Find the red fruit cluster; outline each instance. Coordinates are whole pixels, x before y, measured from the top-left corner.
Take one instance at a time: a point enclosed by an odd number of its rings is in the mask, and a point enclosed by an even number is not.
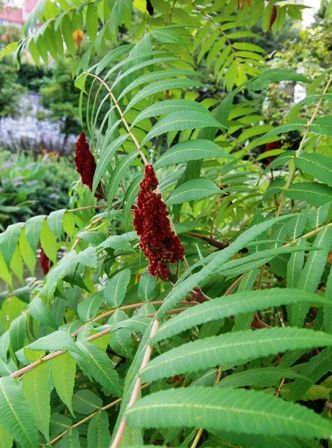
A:
[[[93,179],[96,168],[96,162],[87,142],[85,133],[81,133],[76,143],[76,148],[75,159],[76,169],[81,177],[82,183],[88,186],[92,190]]]
[[[184,255],[184,249],[179,238],[171,228],[170,222],[166,205],[163,201],[160,194],[155,192],[158,182],[152,165],[146,165],[144,178],[140,184],[140,190],[138,195],[137,206],[134,211],[134,227],[137,233],[140,237],[140,246],[143,253],[148,258],[149,264],[148,270],[151,275],[165,280],[169,278],[170,271],[167,265],[183,259]]]
[[[45,253],[43,249],[41,247],[40,252],[40,256],[39,263],[40,261],[40,266],[44,275],[46,275],[49,271],[52,263]]]

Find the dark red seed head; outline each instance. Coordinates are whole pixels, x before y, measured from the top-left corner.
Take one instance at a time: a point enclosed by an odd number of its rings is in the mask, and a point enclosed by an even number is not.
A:
[[[154,191],[159,184],[152,165],[146,165],[144,177],[140,185],[140,190],[138,194],[137,206],[134,210],[134,218],[133,222],[135,230],[140,237],[140,248],[149,261],[148,269],[150,274],[165,280],[169,278],[170,271],[167,265],[183,259],[184,255],[184,249],[180,240],[171,227],[166,206],[162,199],[160,194]]]
[[[82,183],[88,186],[92,191],[93,179],[96,168],[96,162],[87,142],[85,133],[81,133],[76,143],[76,147],[75,160],[76,168],[81,177]]]

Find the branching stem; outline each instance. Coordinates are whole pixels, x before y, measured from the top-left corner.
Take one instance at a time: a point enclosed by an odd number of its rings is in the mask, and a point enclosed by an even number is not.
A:
[[[133,133],[128,122],[127,121],[121,108],[118,102],[111,89],[108,85],[103,79],[96,75],[89,72],[85,72],[87,76],[90,76],[95,79],[99,81],[106,89],[116,108],[124,125],[126,129],[128,134],[132,140],[136,148],[136,149],[145,165],[148,165],[148,162],[141,148],[141,146],[137,139]]]
[[[152,347],[149,342],[157,332],[159,327],[159,320],[155,319],[151,327],[149,338],[137,376],[135,381],[129,401],[127,407],[127,409],[134,404],[137,400],[139,396],[142,387],[140,375],[141,370],[145,368],[149,361],[151,357],[152,351]],[[125,413],[122,418],[116,434],[113,442],[110,448],[119,448],[126,426],[126,418]]]

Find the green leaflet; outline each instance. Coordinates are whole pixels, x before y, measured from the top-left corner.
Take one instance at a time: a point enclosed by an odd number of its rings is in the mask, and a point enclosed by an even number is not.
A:
[[[146,272],[141,275],[139,282],[138,289],[138,297],[148,302],[154,299],[156,295],[156,291],[155,291],[157,283],[156,278],[152,276],[147,272]]]
[[[116,396],[121,396],[122,393],[118,374],[114,368],[111,360],[104,351],[90,343],[81,341],[76,343],[79,353],[72,353],[73,357],[79,363],[80,368],[104,387],[107,392],[110,392]]]
[[[51,410],[50,405],[49,374],[49,364],[41,364],[30,372],[26,373],[23,378],[22,387],[24,397],[29,404],[37,425],[39,429],[43,434],[46,440],[49,441],[49,430],[50,414]]]
[[[326,285],[326,292],[325,290],[326,297],[329,297],[330,303],[328,306],[324,307],[324,314],[323,318],[324,326],[324,330],[327,332],[332,333],[332,305],[331,301],[332,293],[332,266],[331,266],[328,277]]]
[[[27,220],[25,225],[26,237],[31,247],[34,251],[36,251],[38,246],[42,225],[46,217],[46,216],[43,215],[39,216],[33,217]]]
[[[88,448],[108,448],[110,440],[108,415],[105,411],[101,411],[94,416],[90,422],[88,428],[88,434],[87,438],[88,444]]]
[[[61,448],[81,448],[81,445],[79,439],[79,433],[78,429],[74,428],[69,430],[61,441],[59,442],[58,447]]]
[[[302,182],[298,183],[294,183],[287,192],[286,196],[292,199],[304,201],[308,203],[318,207],[327,203],[332,200],[332,188],[326,185],[318,183],[312,182]]]
[[[40,236],[40,243],[43,250],[49,259],[54,263],[56,263],[57,259],[57,253],[58,247],[56,239],[49,226],[47,220],[44,220],[41,227]]]
[[[198,286],[201,281],[214,273],[217,268],[228,260],[240,250],[257,237],[268,229],[274,224],[285,219],[290,219],[293,215],[281,216],[283,217],[274,218],[253,226],[245,231],[226,248],[217,253],[200,271],[187,278],[191,271],[187,270],[179,279],[170,292],[165,298],[163,304],[157,312],[157,317],[159,318],[164,315],[167,311],[171,309],[187,294],[194,288]],[[203,259],[199,264],[204,264],[207,260]]]
[[[21,232],[19,240],[19,247],[20,253],[25,264],[28,268],[31,274],[34,275],[35,268],[36,262],[36,256],[35,252],[31,247],[26,237],[26,229]]]
[[[307,291],[311,292],[315,291],[318,286],[325,269],[326,260],[330,249],[332,246],[332,228],[324,227],[317,235],[313,243],[313,247],[320,248],[310,252],[303,269],[299,276],[298,283],[298,287],[302,288]],[[304,304],[299,303],[290,307],[289,320],[292,325],[301,327],[308,311],[309,311],[309,306]]]
[[[266,448],[267,446],[270,448],[319,448],[319,442],[308,439],[300,439],[288,436],[283,435],[273,436],[272,435],[237,433],[225,431],[219,431],[219,430],[215,432],[221,439],[241,446],[241,448]]]
[[[91,4],[87,7],[86,18],[86,25],[88,34],[92,41],[94,41],[98,30],[99,25],[98,24],[98,18],[96,6],[92,4]]]
[[[99,291],[96,293],[91,295],[83,301],[79,303],[77,310],[79,317],[84,321],[89,321],[89,320],[94,318],[96,315],[99,309],[104,302],[104,298],[103,291]]]
[[[12,286],[12,277],[9,271],[4,259],[0,252],[0,278],[2,278],[11,288]]]
[[[225,296],[211,300],[184,311],[171,319],[162,324],[157,334],[153,339],[153,343],[166,339],[195,326],[203,323],[257,310],[262,310],[274,306],[287,305],[285,304],[304,302],[310,304],[316,304],[327,305],[328,301],[325,297],[298,289],[285,289],[273,288],[263,290],[239,292],[228,296]]]
[[[194,77],[199,75],[193,71],[187,70],[173,69],[171,70],[162,70],[156,71],[149,73],[144,74],[133,81],[122,91],[118,98],[118,100],[122,99],[125,95],[141,85],[147,83],[152,83],[152,81],[159,81],[164,78],[169,78],[179,76],[187,76],[187,77],[191,76]],[[163,58],[166,59],[171,59],[169,58]]]
[[[272,82],[279,82],[285,80],[303,82],[309,82],[309,79],[303,75],[290,70],[280,69],[271,69],[266,71],[260,75],[250,83],[250,88],[256,90],[261,90],[267,87]]]
[[[332,186],[332,161],[331,157],[330,157],[315,153],[305,154],[299,156],[294,159],[296,167],[300,169],[305,173],[309,174],[321,182],[325,183],[330,186]]]
[[[55,290],[59,281],[63,279],[66,276],[71,274],[75,271],[77,264],[89,267],[96,267],[97,262],[97,258],[95,249],[91,246],[86,249],[80,252],[76,253],[74,250],[69,252],[51,269],[46,278],[42,291],[42,293],[46,295],[46,297],[51,297]]]
[[[279,255],[285,255],[283,254],[302,252],[304,249],[304,247],[298,247],[276,247],[271,249],[263,250],[255,252],[248,256],[226,262],[216,272],[220,273],[225,276],[232,276],[232,277],[257,268],[272,260]]]
[[[104,291],[104,297],[106,301],[110,305],[115,308],[121,305],[125,297],[127,289],[130,279],[130,269],[124,269],[116,274],[108,280],[105,286]]]
[[[237,331],[249,329],[254,316],[256,310],[247,313],[236,315],[234,317],[234,323],[232,331]],[[259,270],[258,269],[252,270],[243,275],[237,291],[238,292],[248,291],[253,289],[256,280],[259,274]]]
[[[13,440],[13,438],[7,431],[4,427],[0,425],[0,448],[12,448]]]
[[[127,113],[135,105],[147,97],[163,91],[168,90],[178,89],[192,87],[199,87],[202,85],[200,82],[188,79],[174,79],[170,80],[164,80],[155,82],[151,85],[146,86],[137,93],[129,103],[123,113]]]
[[[0,423],[13,438],[23,446],[29,448],[36,448],[38,445],[38,435],[33,416],[23,396],[20,385],[16,381],[9,377],[0,378]]]
[[[72,399],[74,386],[75,382],[76,370],[76,363],[72,357],[67,353],[66,353],[56,358],[52,359],[50,363],[52,379],[57,393],[62,401],[68,408],[73,416]]]
[[[111,337],[110,344],[109,344],[113,351],[119,355],[128,358],[132,359],[133,351],[132,332],[130,328],[117,328],[116,331],[113,331]],[[116,324],[123,321],[125,324],[129,324],[131,320],[123,310],[117,310],[110,318],[108,322],[113,329],[116,325]]]
[[[284,390],[282,394],[287,399],[294,401],[298,400],[303,397],[310,387],[312,385],[322,378],[325,374],[329,372],[332,360],[332,351],[330,347],[328,347],[315,356],[311,357],[309,361],[303,365],[298,368],[298,373],[305,375],[306,378],[300,378],[296,379],[293,383],[287,385]]]
[[[64,215],[66,211],[65,209],[62,209],[51,212],[47,218],[47,222],[50,229],[53,234],[59,239],[61,239],[62,234],[63,230],[63,225]]]
[[[144,59],[136,64],[132,65],[127,69],[120,74],[120,72],[112,85],[113,91],[116,86],[120,85],[120,87],[126,86],[123,90],[120,88],[121,92],[120,97],[119,95],[118,100],[127,93],[133,88],[145,83],[146,76],[148,77],[147,82],[150,80],[149,75],[155,72],[150,72],[144,73],[143,68],[150,67],[154,65],[160,66],[162,62],[163,63],[175,61],[178,59],[169,53],[165,52],[152,52],[150,56],[159,55],[161,57],[155,57]],[[139,76],[133,76],[134,72],[138,72],[138,75],[143,72],[143,75]],[[190,71],[186,71],[196,76],[198,75],[194,72]],[[124,78],[128,78],[127,82],[123,83]],[[164,70],[169,74],[169,71]],[[126,89],[129,87],[129,90]]]
[[[152,360],[142,372],[142,381],[149,382],[154,380],[188,372],[197,371],[218,365],[224,370],[256,358],[276,354],[283,351],[301,349],[308,349],[313,347],[332,346],[332,335],[325,333],[311,330],[294,328],[275,328],[256,331],[249,330],[224,334],[187,343],[163,353]]]
[[[46,303],[37,296],[29,304],[29,311],[31,316],[37,321],[52,328],[57,329],[57,323],[55,317],[50,308],[50,305]]]
[[[191,110],[184,110],[184,111],[172,113],[161,119],[157,122],[142,141],[142,145],[143,145],[155,137],[172,131],[180,131],[188,129],[215,128],[220,128],[222,127],[221,123],[216,120],[208,111],[204,112],[199,112]]]
[[[141,399],[127,411],[128,424],[143,427],[200,427],[204,428],[239,432],[253,434],[265,434],[295,436],[306,438],[330,438],[332,433],[332,427],[330,422],[306,408],[269,395],[265,393],[245,390],[221,389],[203,387],[191,387],[184,389],[170,390],[155,393]]]
[[[84,415],[88,415],[100,409],[103,403],[100,397],[94,392],[86,389],[76,391],[73,397],[73,408],[75,413],[79,413]]]
[[[10,326],[9,331],[11,345],[13,349],[15,352],[21,348],[23,347],[26,334],[26,314],[24,313],[19,316],[14,320],[12,322]]]
[[[155,170],[156,169],[167,166],[172,164],[183,163],[192,160],[196,160],[205,159],[203,160],[218,158],[218,157],[225,158],[232,158],[232,156],[230,155],[216,144],[209,140],[199,139],[197,140],[190,140],[185,142],[179,143],[168,149],[167,152],[162,155],[154,165]]]
[[[62,351],[78,351],[75,343],[73,339],[66,331],[59,330],[42,337],[28,345],[27,347],[33,350]]]
[[[18,243],[21,231],[24,224],[22,223],[17,223],[9,226],[4,233],[0,234],[0,252],[6,263],[8,267],[9,266],[16,248]]]
[[[296,378],[300,377],[304,381],[311,384],[310,380],[309,380],[290,368],[270,367],[263,367],[261,368],[256,368],[250,369],[237,373],[233,373],[229,375],[222,379],[218,386],[222,388],[227,387],[237,388],[239,387],[250,386],[261,387],[274,386],[279,384],[282,378]]]
[[[122,157],[119,163],[114,170],[110,179],[108,183],[107,196],[107,201],[111,209],[112,207],[112,201],[121,182],[126,173],[134,159],[137,158],[137,154],[135,151],[134,153],[125,155]]]
[[[112,159],[115,153],[119,148],[127,139],[129,135],[121,135],[109,144],[105,150],[98,161],[95,172],[93,182],[93,191],[95,192],[103,175],[104,175],[106,171],[108,166]]]
[[[178,99],[176,100],[166,100],[157,102],[146,108],[141,112],[137,115],[132,124],[134,126],[141,121],[145,119],[162,115],[168,115],[172,113],[186,110],[193,111],[197,111],[202,113],[206,113],[206,110],[200,103],[183,99]]]
[[[191,201],[194,200],[199,200],[216,194],[220,194],[221,190],[215,185],[215,183],[208,179],[194,179],[189,181],[182,184],[173,191],[170,195],[167,200],[167,205],[173,205]]]
[[[299,251],[301,252],[296,252],[292,253],[287,264],[287,286],[290,288],[295,287],[298,283],[299,277],[303,267],[304,259],[304,251]]]

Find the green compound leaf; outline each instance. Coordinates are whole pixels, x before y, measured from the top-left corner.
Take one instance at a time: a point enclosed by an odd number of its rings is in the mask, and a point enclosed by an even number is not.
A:
[[[151,129],[142,142],[142,146],[143,145],[155,137],[172,131],[180,131],[188,129],[215,128],[220,128],[223,126],[214,117],[207,112],[197,112],[192,110],[188,111],[175,112],[159,120],[157,124]]]
[[[121,388],[119,378],[117,373],[113,366],[112,362],[105,352],[95,345],[85,342],[77,342],[77,347],[80,351],[80,353],[73,353],[74,357],[83,371],[102,385],[106,391],[110,392],[117,396],[121,396]]]
[[[196,306],[183,312],[164,323],[160,328],[156,336],[154,337],[152,342],[155,343],[167,338],[171,337],[181,332],[200,324],[227,317],[258,310],[262,310],[270,307],[302,302],[309,304],[328,304],[327,299],[319,295],[304,291],[300,289],[288,289],[275,288],[263,290],[239,292],[228,296],[220,297]]]
[[[183,163],[192,160],[199,160],[203,159],[205,160],[217,158],[221,157],[224,158],[232,158],[232,156],[230,155],[216,144],[209,140],[199,139],[197,140],[190,140],[185,142],[179,143],[168,149],[166,153],[164,153],[154,165],[155,170],[156,169],[167,166],[172,164]]]
[[[90,422],[88,428],[88,437],[87,435],[88,443],[88,448],[109,448],[110,440],[108,415],[105,411],[101,411],[94,416]]]
[[[191,387],[184,389],[170,390],[155,393],[141,399],[127,411],[127,418],[130,425],[142,427],[199,427],[253,434],[263,434],[297,436],[303,438],[329,438],[332,434],[332,427],[331,423],[308,409],[299,405],[287,402],[265,393],[245,390],[234,390],[230,388],[220,389],[205,387]]]
[[[45,437],[48,442],[49,439],[49,430],[50,414],[51,410],[50,405],[50,394],[48,382],[49,378],[49,364],[42,364],[24,375],[22,384],[23,394],[31,409],[38,427]]]
[[[189,201],[202,199],[216,194],[220,194],[221,190],[209,179],[195,179],[189,181],[182,184],[177,188],[173,191],[167,200],[168,205],[180,204]]]
[[[263,329],[258,331],[249,330],[229,333],[187,343],[163,353],[152,360],[142,372],[142,381],[147,382],[188,372],[193,372],[219,365],[224,369],[233,367],[257,358],[279,353],[287,350],[306,349],[325,346],[332,346],[332,335],[317,331],[287,327],[289,328],[282,328]]]
[[[321,182],[328,184],[326,185],[332,186],[332,158],[330,157],[315,153],[310,154],[304,154],[298,157],[294,160],[296,166],[299,168],[305,173],[309,174]]]
[[[29,448],[36,448],[38,445],[38,434],[34,419],[30,409],[23,396],[21,388],[19,384],[9,377],[0,378],[0,423],[13,438],[24,447]]]
[[[104,295],[106,302],[110,304],[113,307],[119,307],[122,303],[125,297],[127,289],[130,279],[130,269],[124,269],[113,276],[106,284],[104,291]]]
[[[56,391],[63,403],[67,406],[73,416],[72,401],[73,391],[75,382],[76,370],[76,363],[74,359],[67,353],[51,360],[50,364],[51,366],[51,372],[52,378]]]

